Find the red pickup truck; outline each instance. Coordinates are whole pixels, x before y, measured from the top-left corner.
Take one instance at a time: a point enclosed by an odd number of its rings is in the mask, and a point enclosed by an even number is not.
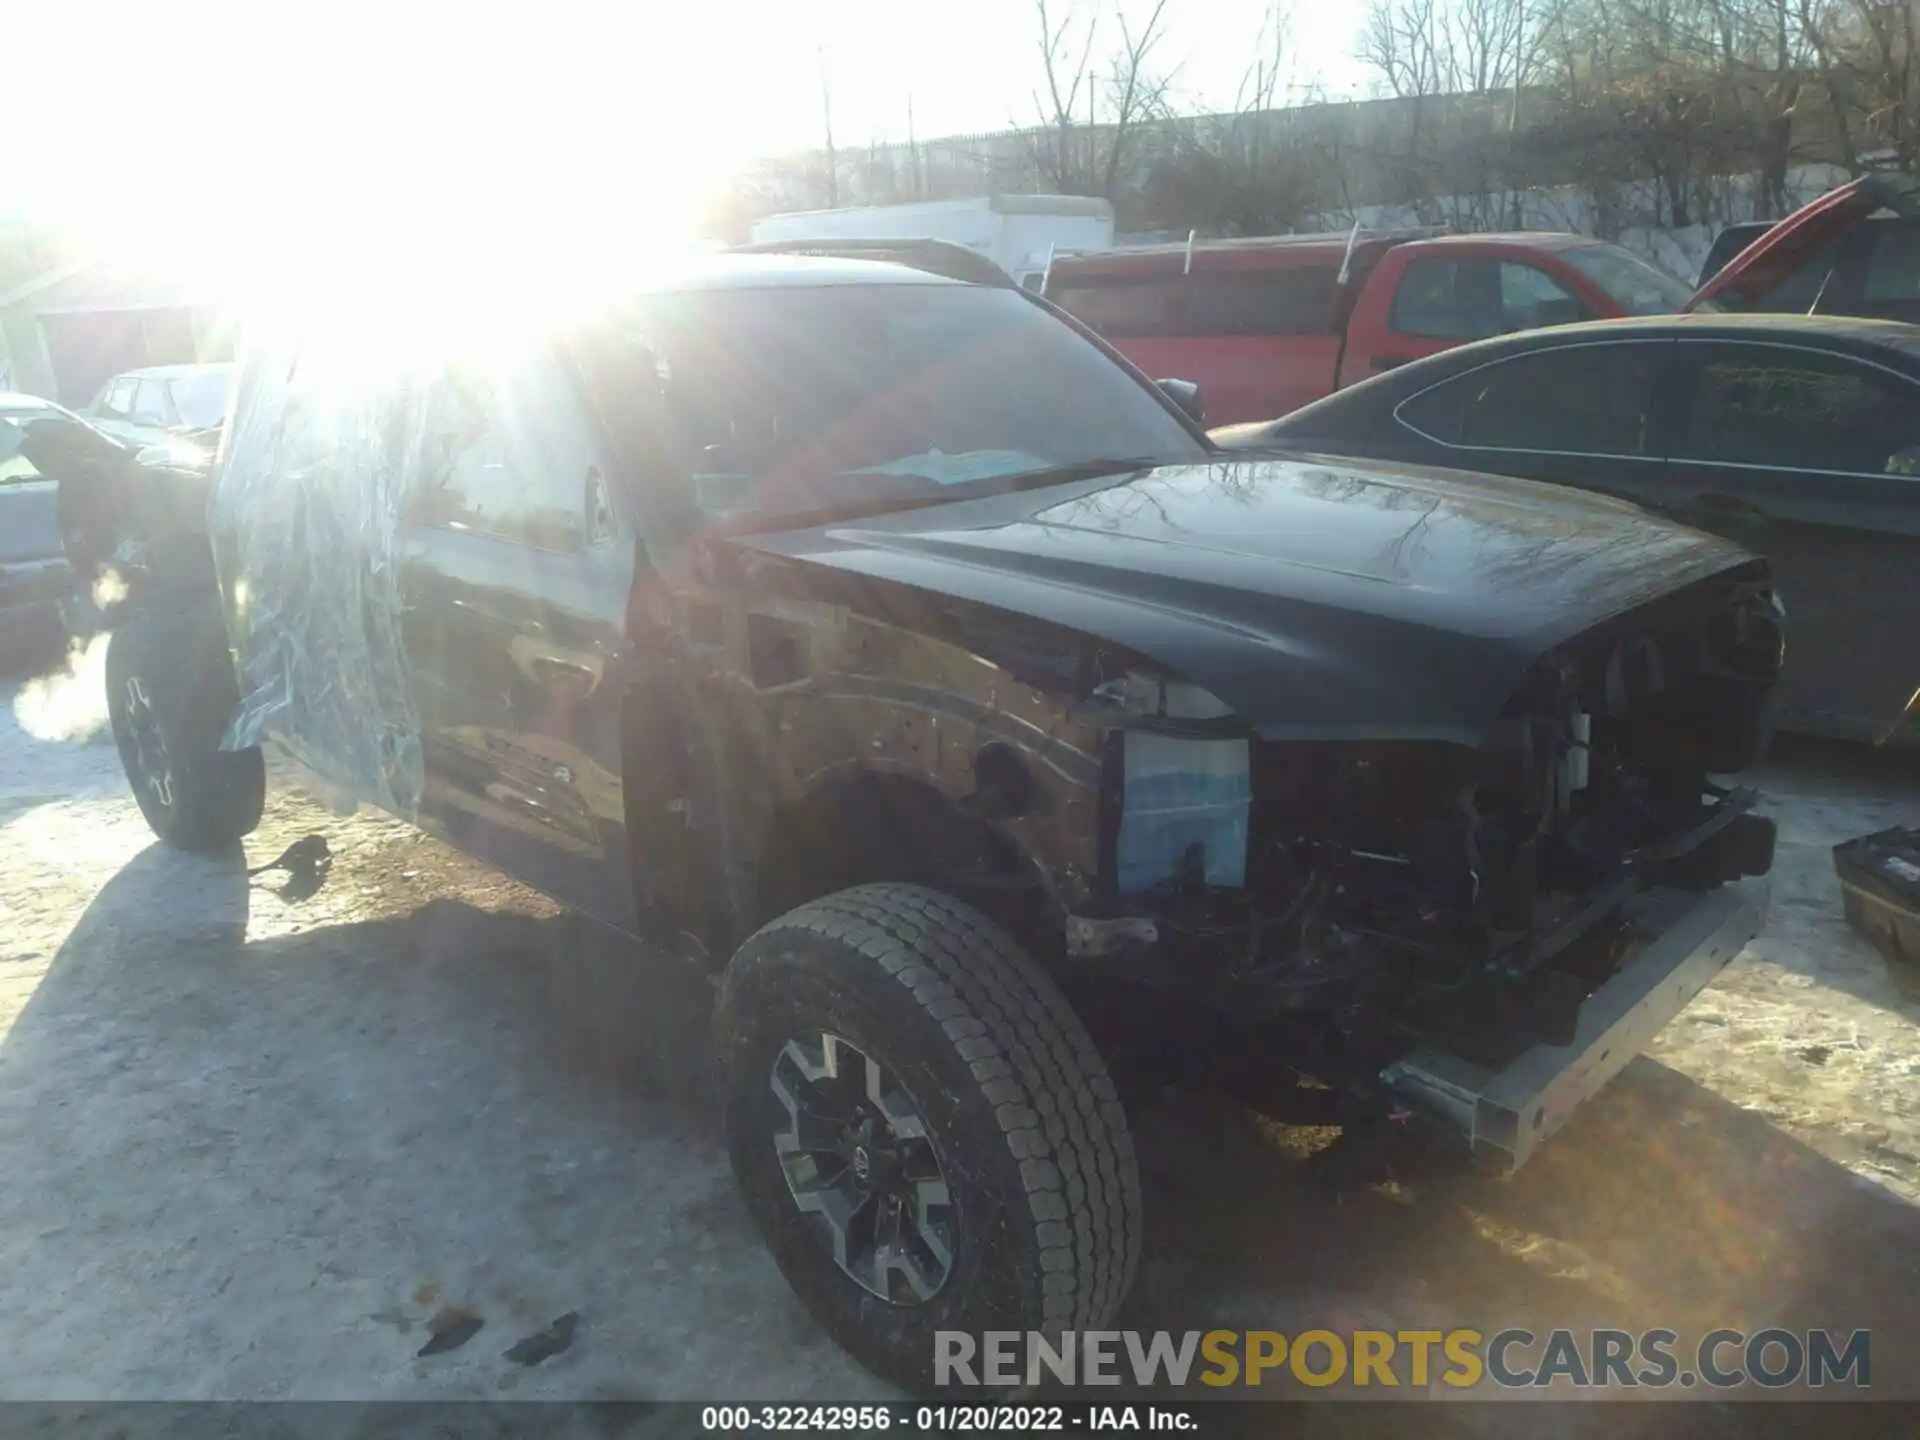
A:
[[[1688,303],[1693,287],[1625,248],[1581,236],[1544,234],[1359,233],[1273,237],[1134,248],[1060,258],[1049,269],[1043,294],[1105,338],[1149,375],[1179,377],[1199,384],[1209,426],[1278,416],[1382,370],[1467,342],[1507,332],[1581,320],[1679,311]]]
[[[1572,235],[1533,233],[1451,235],[1428,231],[1271,237],[1118,250],[1059,259],[1047,270],[1043,292],[1153,376],[1174,376],[1198,384],[1210,427],[1278,417],[1368,376],[1472,340],[1578,320],[1705,310],[1800,309],[1820,313],[1910,318],[1903,306],[1920,304],[1920,268],[1911,243],[1874,246],[1858,233],[1876,215],[1897,220],[1882,231],[1903,240],[1920,220],[1920,180],[1894,171],[1864,174],[1806,204],[1751,241],[1696,289],[1621,246]]]

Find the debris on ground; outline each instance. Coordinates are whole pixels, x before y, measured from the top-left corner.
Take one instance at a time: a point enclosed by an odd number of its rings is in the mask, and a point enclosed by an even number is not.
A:
[[[569,1312],[556,1319],[547,1327],[518,1341],[504,1353],[504,1358],[514,1363],[526,1366],[534,1366],[570,1348],[578,1328],[579,1316],[576,1312]]]
[[[447,1306],[437,1311],[428,1321],[429,1339],[416,1354],[420,1359],[453,1351],[468,1343],[484,1326],[484,1320],[478,1315],[456,1306]]]
[[[295,902],[306,899],[317,893],[331,867],[332,855],[325,835],[313,833],[296,840],[272,861],[248,870],[248,878],[253,879],[276,871],[285,873],[288,878],[274,891],[280,899]]]
[[[1841,885],[1845,918],[1852,928],[1873,942],[1892,966],[1920,976],[1920,830],[1895,827],[1847,841],[1834,847],[1834,866]]]

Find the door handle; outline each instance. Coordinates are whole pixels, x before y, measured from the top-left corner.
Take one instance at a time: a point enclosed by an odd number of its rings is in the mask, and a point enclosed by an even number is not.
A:
[[[590,653],[552,648],[549,644],[525,635],[513,637],[508,647],[510,656],[518,671],[536,685],[544,686],[556,681],[583,682],[589,693],[604,680],[605,660]]]
[[[558,678],[569,678],[597,680],[599,672],[594,666],[574,660],[545,654],[531,656],[528,662],[528,670],[534,679],[543,683]]]

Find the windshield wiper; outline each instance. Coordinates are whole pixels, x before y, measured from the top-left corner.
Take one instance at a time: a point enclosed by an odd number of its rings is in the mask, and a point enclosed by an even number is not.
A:
[[[723,532],[740,534],[807,528],[954,503],[1145,470],[1164,463],[1151,457],[1097,457],[1061,465],[997,475],[941,486],[924,476],[903,476],[896,472],[852,472],[837,479],[883,478],[924,480],[938,487],[932,491],[901,495],[874,495],[799,511],[782,511],[742,514],[726,525]]]
[[[1118,475],[1152,468],[1164,462],[1152,457],[1097,457],[1055,466],[994,477],[979,483],[1002,485],[1013,491]]]
[[[1059,465],[984,474],[967,479],[942,481],[933,476],[910,470],[878,469],[853,471],[834,477],[837,483],[871,480],[917,481],[939,487],[939,493],[932,497],[936,502],[954,495],[973,496],[1011,491],[1150,468],[1162,462],[1149,457],[1096,457]]]

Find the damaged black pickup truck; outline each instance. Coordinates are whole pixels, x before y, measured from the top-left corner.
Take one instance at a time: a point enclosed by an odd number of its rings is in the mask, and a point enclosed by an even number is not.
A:
[[[748,1205],[793,1288],[830,1332],[868,1366],[911,1387],[930,1383],[935,1330],[1086,1330],[1111,1322],[1141,1258],[1141,1194],[1123,1094],[1258,1056],[1341,1097],[1351,1115],[1417,1111],[1493,1166],[1516,1167],[1732,959],[1761,923],[1773,828],[1728,780],[1762,750],[1783,628],[1763,561],[1624,504],[1529,482],[1321,461],[1230,461],[1202,438],[1190,388],[1147,381],[1041,299],[929,247],[891,258],[722,253],[501,360],[376,365],[347,346],[271,349],[249,359],[204,503],[174,534],[129,535],[107,471],[80,477],[73,513],[112,518],[110,548],[75,527],[76,567],[123,593],[107,665],[112,726],[138,801],[162,838],[197,850],[232,846],[260,818],[263,743],[607,923],[706,963],[716,978],[731,1157]]]

